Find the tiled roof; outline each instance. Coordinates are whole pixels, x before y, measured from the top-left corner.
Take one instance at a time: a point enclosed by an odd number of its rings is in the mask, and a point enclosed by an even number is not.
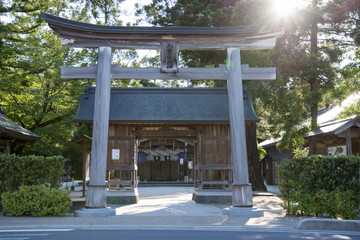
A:
[[[227,88],[112,88],[111,92],[110,109],[110,122],[133,123],[164,123],[168,122],[175,123],[229,123],[229,110]],[[78,111],[73,121],[83,123],[92,123],[94,108],[95,87],[85,87],[85,92],[80,97]],[[244,98],[245,121],[259,121],[254,111],[251,98],[245,92]]]
[[[360,127],[360,119],[358,116],[354,115],[345,119],[329,122],[322,124],[316,129],[312,131],[307,135],[304,137],[311,137],[317,135],[331,133],[338,134],[353,126],[355,126]]]
[[[32,141],[39,140],[41,137],[26,129],[20,126],[2,114],[0,114],[0,136],[5,137],[23,140],[30,141]]]

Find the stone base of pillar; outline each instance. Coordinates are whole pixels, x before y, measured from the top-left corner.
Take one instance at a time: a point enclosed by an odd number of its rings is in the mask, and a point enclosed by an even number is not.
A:
[[[135,188],[134,191],[128,191],[112,190],[108,190],[107,193],[107,204],[134,204],[138,202],[139,200],[139,194],[137,188]]]
[[[233,206],[236,207],[251,207],[253,206],[252,197],[252,191],[251,184],[233,184],[232,187],[232,197]]]
[[[103,217],[114,216],[116,215],[116,211],[114,209],[106,208],[83,208],[83,209],[75,211],[75,217]]]
[[[198,189],[195,189],[193,195],[192,199],[197,203],[208,204],[214,203],[219,204],[232,204],[232,193],[229,191],[215,191],[217,190],[209,191],[210,190],[204,191],[198,191]]]
[[[86,206],[86,208],[105,208],[106,206],[106,193],[107,189],[105,185],[89,185],[87,189]]]
[[[264,211],[256,208],[254,207],[237,207],[231,206],[231,207],[224,209],[223,213],[226,215],[232,216],[243,217],[263,217],[264,215]]]

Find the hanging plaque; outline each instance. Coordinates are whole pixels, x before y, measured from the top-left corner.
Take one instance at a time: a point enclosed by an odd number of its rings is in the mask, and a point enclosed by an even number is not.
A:
[[[120,149],[112,149],[112,160],[120,160]]]

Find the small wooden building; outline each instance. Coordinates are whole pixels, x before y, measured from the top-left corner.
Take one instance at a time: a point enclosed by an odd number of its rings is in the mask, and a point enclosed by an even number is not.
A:
[[[327,155],[331,154],[332,155],[336,153],[347,155],[353,155],[360,154],[360,116],[355,115],[348,118],[327,122],[322,124],[316,129],[305,136],[305,139],[309,139],[312,138],[316,140],[316,154]],[[341,149],[339,152],[339,147]]]
[[[17,124],[5,116],[0,104],[0,153],[6,154],[10,154],[11,152],[10,148],[11,144],[11,141],[15,140],[19,140],[29,142],[33,142],[39,140],[41,137],[26,129]]]
[[[194,200],[198,202],[224,202],[231,203],[232,168],[230,158],[229,102],[226,88],[111,88],[110,117],[107,162],[107,183],[109,187],[107,203],[122,203],[137,202],[137,188],[138,181],[193,181],[195,186],[194,195]],[[93,120],[95,87],[86,86],[84,94],[80,96],[79,106],[74,121],[78,123],[85,124],[91,129]],[[255,136],[247,139],[247,146],[257,149],[256,144],[256,124],[259,120],[254,111],[251,97],[244,93],[244,107],[247,132]]]
[[[316,150],[315,154],[326,155],[342,154],[343,155],[353,155],[360,154],[360,117],[355,115],[348,118],[337,120],[331,119],[320,124],[318,128],[303,137],[306,139],[315,139],[316,145]],[[276,144],[280,139],[275,140],[267,140],[258,145],[262,147],[267,151],[267,156],[262,161],[263,172],[266,177],[267,184],[272,185],[278,185],[277,169],[279,164],[281,164],[282,160],[292,158],[294,154],[288,150],[278,151]]]

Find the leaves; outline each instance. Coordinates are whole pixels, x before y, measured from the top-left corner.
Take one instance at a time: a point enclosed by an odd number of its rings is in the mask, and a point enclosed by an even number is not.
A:
[[[0,154],[0,192],[11,191],[17,190],[21,185],[33,185],[46,184],[52,187],[57,188],[59,185],[59,177],[65,174],[64,168],[65,164],[65,159],[62,157],[54,157],[32,156],[21,157],[13,154],[9,155]]]
[[[48,188],[44,185],[35,185],[31,186],[21,186],[18,190],[11,192],[6,192],[1,195],[4,213],[10,213],[16,216],[28,215],[31,216],[41,217],[49,215],[54,216],[61,216],[68,212],[72,204],[69,192],[65,189],[60,189]]]
[[[360,156],[338,156],[334,157],[328,156],[313,156],[309,157],[297,158],[285,161],[279,166],[278,173],[280,180],[279,186],[281,193],[280,197],[284,201],[283,206],[290,215],[303,214],[316,216],[324,214],[328,214],[333,217],[339,216],[343,218],[352,218],[356,217],[356,213],[359,209],[360,199],[358,195],[360,185],[357,179],[360,160]]]

